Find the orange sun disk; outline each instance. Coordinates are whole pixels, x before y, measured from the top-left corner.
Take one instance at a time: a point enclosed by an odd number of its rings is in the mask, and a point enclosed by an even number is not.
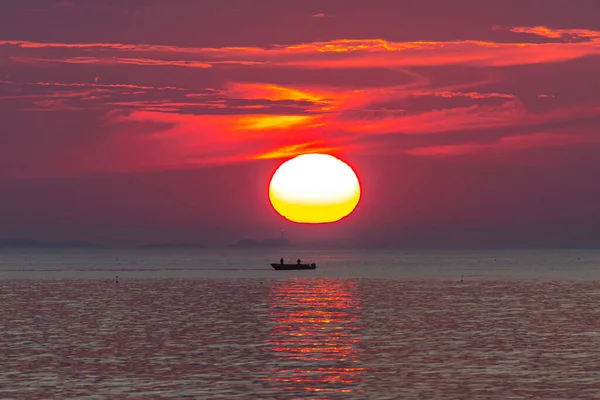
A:
[[[269,197],[272,205],[279,214],[291,221],[301,223],[325,223],[338,221],[350,214],[358,204],[360,197],[360,186],[357,176],[350,166],[342,161],[330,155],[324,154],[303,154],[285,162],[276,171],[271,180],[269,188]]]

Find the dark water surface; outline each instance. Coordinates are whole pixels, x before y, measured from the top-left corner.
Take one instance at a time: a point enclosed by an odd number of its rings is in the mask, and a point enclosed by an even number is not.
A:
[[[93,399],[138,398],[258,399],[336,398],[345,399],[485,399],[534,398],[557,399],[600,399],[600,281],[595,278],[598,253],[586,253],[577,265],[575,255],[503,254],[502,260],[489,254],[435,255],[413,263],[405,253],[361,268],[342,265],[360,265],[358,254],[328,254],[331,269],[320,258],[320,271],[283,272],[264,269],[243,269],[251,255],[241,260],[234,258],[198,273],[179,256],[149,255],[144,268],[130,261],[142,255],[119,256],[126,266],[107,269],[108,261],[93,265],[83,254],[63,256],[63,268],[49,261],[49,254],[35,256],[26,269],[18,255],[7,255],[0,264],[5,277],[0,282],[0,398],[29,399],[86,398]]]

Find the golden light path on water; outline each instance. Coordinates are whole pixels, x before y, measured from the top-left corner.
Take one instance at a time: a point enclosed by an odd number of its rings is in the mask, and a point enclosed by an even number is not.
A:
[[[268,342],[277,359],[276,365],[267,378],[278,388],[292,391],[341,393],[362,392],[360,386],[362,369],[358,356],[360,340],[359,331],[359,319],[360,305],[355,282],[335,280],[290,279],[273,283],[269,297],[271,328]]]

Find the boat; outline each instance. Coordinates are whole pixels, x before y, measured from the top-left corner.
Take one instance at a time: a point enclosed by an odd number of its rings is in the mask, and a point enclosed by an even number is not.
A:
[[[316,264],[314,263],[305,263],[307,264],[299,263],[301,264],[295,263],[291,264],[271,263],[271,266],[276,270],[312,270],[316,269]]]

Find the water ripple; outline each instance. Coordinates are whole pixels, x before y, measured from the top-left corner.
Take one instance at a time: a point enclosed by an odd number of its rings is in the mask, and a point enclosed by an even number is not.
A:
[[[0,280],[0,350],[0,397],[24,399],[51,398],[197,398],[216,399],[249,398],[274,399],[301,398],[399,398],[472,399],[507,398],[598,398],[600,391],[600,308],[600,284],[594,282],[500,281],[491,280],[462,283],[427,280],[329,279],[294,278],[275,280],[243,279],[126,279],[117,284],[108,280]]]

